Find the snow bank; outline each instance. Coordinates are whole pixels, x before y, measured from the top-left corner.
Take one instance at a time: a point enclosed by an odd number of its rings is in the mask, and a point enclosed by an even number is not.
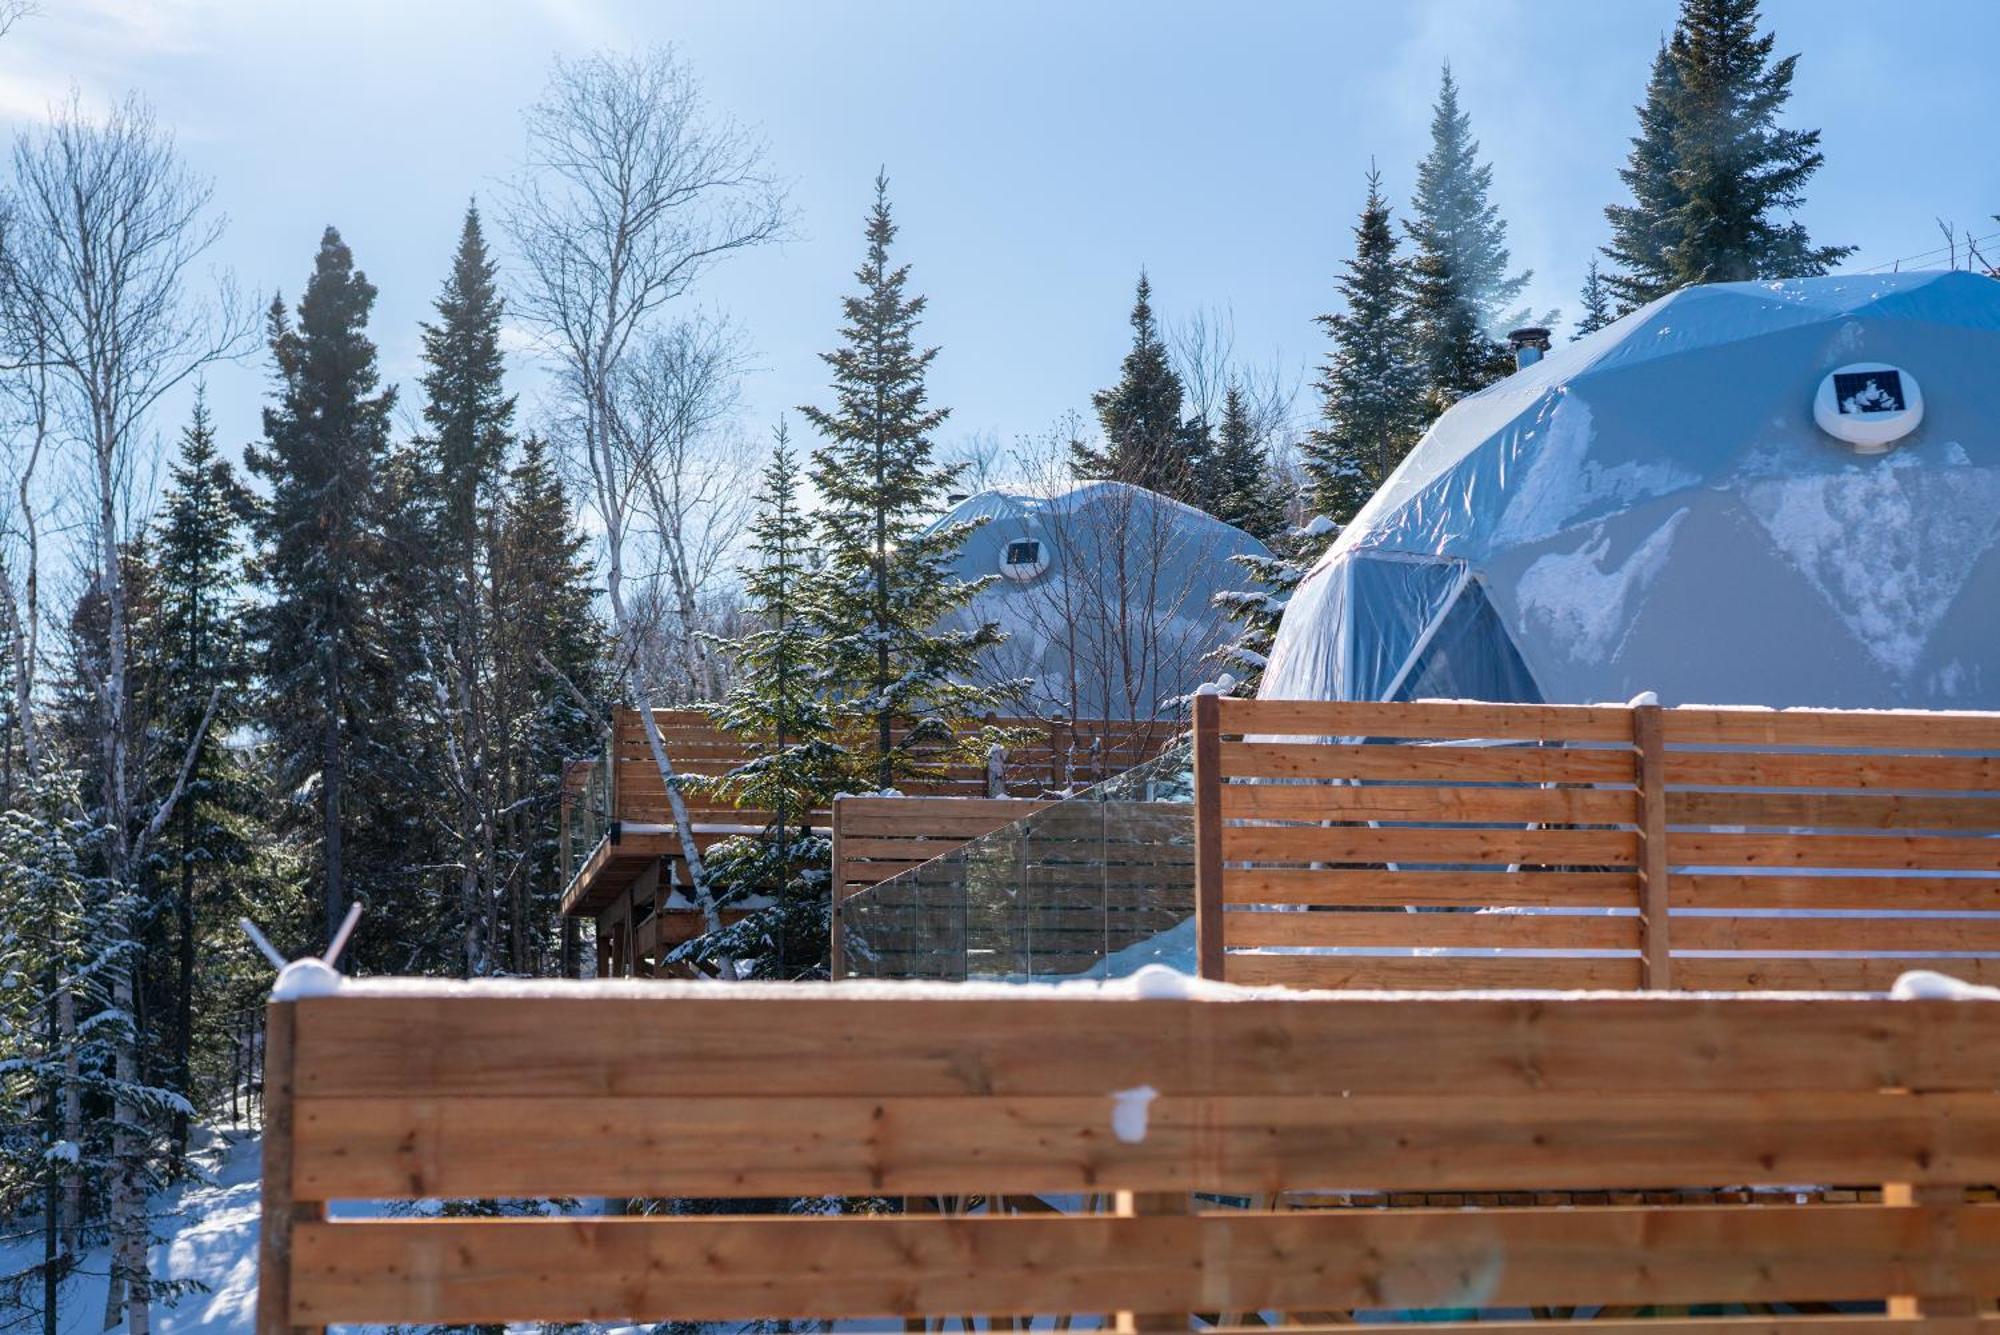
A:
[[[2000,1000],[2000,988],[1973,984],[1931,970],[1912,970],[1901,975],[1891,989],[1890,996],[1899,1000]]]

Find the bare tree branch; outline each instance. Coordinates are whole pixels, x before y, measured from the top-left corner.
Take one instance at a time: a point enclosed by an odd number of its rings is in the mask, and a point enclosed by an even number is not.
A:
[[[629,647],[640,632],[626,586],[639,510],[664,508],[648,444],[618,424],[619,373],[632,344],[666,305],[686,295],[705,271],[728,255],[786,237],[791,223],[785,189],[770,172],[762,143],[734,123],[709,113],[696,80],[669,47],[631,56],[604,54],[555,64],[548,90],[527,114],[528,168],[513,188],[507,219],[524,280],[514,308],[537,328],[557,368],[576,431],[565,433],[565,445],[582,452],[587,498],[602,527],[606,566],[606,592],[618,638]],[[638,710],[677,826],[693,893],[710,930],[720,930],[720,919],[669,754],[654,720],[646,687],[635,666],[626,687]]]

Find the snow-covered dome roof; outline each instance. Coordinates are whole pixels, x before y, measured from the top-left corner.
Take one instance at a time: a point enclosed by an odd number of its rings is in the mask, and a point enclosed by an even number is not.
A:
[[[1447,411],[1293,594],[1262,686],[1265,696],[1352,699],[1454,696],[1572,701],[1619,699],[1650,689],[1673,701],[1845,707],[2000,707],[2000,281],[1955,271],[1724,284],[1682,289],[1547,357]],[[1815,397],[1834,374],[1864,367],[1898,371],[1921,424],[1887,446],[1848,444],[1815,424]],[[1857,407],[1903,407],[1875,386]]]
[[[967,538],[955,562],[955,573],[966,580],[1002,576],[975,596],[965,619],[998,623],[1010,638],[989,652],[984,666],[992,680],[1034,679],[1022,705],[1039,713],[1119,718],[1154,717],[1219,670],[1206,657],[1231,638],[1232,626],[1210,605],[1213,593],[1250,587],[1250,577],[1230,556],[1268,553],[1259,540],[1206,512],[1141,487],[1116,481],[1090,481],[1055,489],[1001,488],[964,498],[937,522],[941,526],[984,520]]]

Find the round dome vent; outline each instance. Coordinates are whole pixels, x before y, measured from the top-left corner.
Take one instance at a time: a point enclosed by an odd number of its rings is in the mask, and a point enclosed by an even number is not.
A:
[[[1010,540],[1004,544],[1001,554],[1000,573],[1011,580],[1025,583],[1038,577],[1048,566],[1050,553],[1048,543],[1039,537],[1023,537]]]
[[[1863,454],[1882,454],[1920,425],[1924,411],[1923,396],[1915,377],[1905,370],[1882,363],[1855,363],[1835,369],[1821,381],[1814,401],[1814,415],[1819,428]]]

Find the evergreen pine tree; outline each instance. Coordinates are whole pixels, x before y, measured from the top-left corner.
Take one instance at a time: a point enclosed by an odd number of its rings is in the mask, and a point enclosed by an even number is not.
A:
[[[184,792],[154,849],[156,864],[168,880],[175,924],[167,1065],[171,1087],[184,1098],[195,1098],[193,1071],[197,991],[214,972],[198,969],[204,950],[200,935],[202,901],[252,864],[257,836],[257,793],[254,781],[225,740],[246,717],[250,657],[241,629],[241,527],[250,503],[230,464],[218,452],[204,394],[198,391],[191,421],[184,430],[158,527],[157,617],[146,651],[158,676],[157,724],[165,744],[155,748],[153,783],[162,796],[170,790],[198,737]],[[189,1121],[183,1110],[173,1120],[175,1157],[185,1156]]]
[[[1181,417],[1185,388],[1173,365],[1152,309],[1150,281],[1142,270],[1129,319],[1133,332],[1132,346],[1124,358],[1118,383],[1091,396],[1104,438],[1102,447],[1072,442],[1072,470],[1080,477],[1113,479],[1138,485],[1180,499],[1194,501],[1196,474],[1190,466],[1191,445],[1199,446]]]
[[[86,1096],[99,1097],[98,1079],[110,1059],[96,1022],[109,1010],[103,956],[91,949],[98,889],[85,872],[85,849],[99,835],[83,817],[79,776],[58,759],[46,757],[38,772],[23,776],[12,801],[0,813],[0,981],[0,1049],[8,1053],[0,1083],[0,1191],[42,1213],[44,1242],[33,1265],[14,1272],[0,1271],[0,1291],[15,1297],[15,1311],[36,1311],[49,1326],[63,1305],[63,1290],[84,1259],[82,1227],[86,1180],[102,1182],[113,1171],[100,1119],[84,1117]]]
[[[1404,224],[1415,249],[1410,261],[1411,312],[1423,399],[1433,418],[1459,398],[1497,380],[1512,369],[1512,362],[1491,332],[1533,275],[1510,275],[1505,225],[1489,200],[1491,165],[1478,163],[1479,144],[1472,136],[1469,117],[1460,107],[1457,84],[1446,65],[1433,115],[1430,152],[1418,167],[1411,219]]]
[[[926,406],[925,376],[937,349],[918,349],[913,338],[926,298],[906,294],[908,266],[892,266],[888,254],[895,234],[884,176],[877,175],[875,200],[866,228],[867,254],[856,275],[862,291],[843,300],[842,347],[821,357],[833,371],[834,409],[801,408],[826,443],[813,452],[810,476],[822,502],[818,515],[825,554],[822,602],[825,631],[818,657],[837,722],[866,727],[865,766],[877,787],[889,788],[901,777],[927,772],[927,755],[953,745],[953,723],[988,705],[991,692],[971,684],[979,652],[1003,637],[991,622],[968,630],[938,629],[941,618],[965,606],[979,585],[958,580],[950,566],[969,529],[964,524],[927,529],[926,518],[938,508],[962,468],[934,463],[931,435],[947,411]]]
[[[556,950],[556,906],[567,872],[559,864],[557,825],[563,762],[596,750],[615,687],[606,656],[608,633],[595,611],[594,565],[545,441],[532,433],[521,442],[520,459],[508,472],[489,561],[492,678],[490,710],[499,724],[493,760],[499,811],[495,883],[502,897],[509,968],[519,974],[574,971],[577,960],[572,924],[564,921],[560,958]]]
[[[1593,258],[1589,264],[1580,293],[1581,315],[1575,326],[1571,341],[1579,339],[1609,324],[1616,318],[1612,310],[1610,294],[1606,281],[1601,274],[1597,259]]]
[[[1200,460],[1198,507],[1266,542],[1283,528],[1283,514],[1275,496],[1266,451],[1240,385],[1232,380],[1225,392],[1221,417],[1211,449]]]
[[[691,942],[687,958],[706,958],[716,947],[754,977],[798,978],[824,975],[829,906],[830,841],[812,829],[811,815],[837,793],[847,757],[833,738],[832,720],[812,689],[815,641],[819,631],[811,601],[813,556],[806,547],[798,494],[801,477],[781,422],[750,533],[753,562],[743,571],[743,588],[754,629],[727,645],[737,683],[711,713],[717,725],[747,741],[751,758],[708,786],[744,808],[774,813],[762,834],[723,842],[711,854],[710,866],[729,904],[750,894],[769,895],[774,903],[724,930],[725,943]]]
[[[1346,309],[1317,317],[1333,343],[1315,384],[1321,398],[1321,424],[1309,433],[1304,450],[1304,467],[1310,482],[1309,509],[1342,524],[1351,519],[1414,444],[1421,424],[1419,397],[1423,372],[1409,334],[1409,294],[1379,173],[1370,168],[1367,199],[1355,229],[1356,249],[1335,286]]]
[[[475,205],[467,208],[453,264],[435,307],[437,319],[423,326],[425,436],[418,444],[419,521],[411,527],[423,543],[405,568],[429,575],[414,591],[419,605],[417,618],[434,680],[429,764],[446,768],[426,790],[454,797],[436,823],[452,832],[448,860],[458,868],[452,895],[460,965],[469,977],[502,968],[497,940],[500,904],[493,882],[499,805],[492,754],[502,722],[491,713],[485,563],[513,420],[514,399],[505,392],[499,339],[503,307]]]
[[[265,691],[262,723],[278,749],[279,781],[311,808],[305,836],[316,846],[322,929],[331,932],[353,896],[376,888],[372,868],[348,866],[343,841],[367,816],[350,800],[357,770],[380,761],[379,733],[396,704],[386,689],[387,656],[379,617],[385,580],[381,492],[394,390],[380,388],[374,347],[364,330],[376,294],[337,232],[327,228],[294,325],[281,301],[272,301],[267,331],[277,373],[277,401],[264,410],[264,441],[245,450],[245,465],[268,485],[269,497],[255,519],[260,548],[256,569],[269,598],[259,615]],[[383,827],[380,836],[393,839],[401,830]]]
[[[1772,60],[1775,34],[1758,35],[1758,0],[1684,0],[1675,30],[1656,58],[1627,165],[1619,172],[1633,200],[1606,208],[1614,236],[1604,253],[1618,267],[1607,280],[1627,310],[1691,283],[1811,276],[1825,273],[1854,247],[1813,245],[1802,223],[1782,218],[1801,206],[1805,185],[1823,163],[1818,132],[1783,128],[1777,120],[1790,96],[1797,55]]]
[[[1269,540],[1270,555],[1238,554],[1228,558],[1248,575],[1253,587],[1216,593],[1210,602],[1237,628],[1232,640],[1212,654],[1231,680],[1230,695],[1255,697],[1283,614],[1295,589],[1338,531],[1337,526],[1321,517],[1304,526],[1281,531]]]

